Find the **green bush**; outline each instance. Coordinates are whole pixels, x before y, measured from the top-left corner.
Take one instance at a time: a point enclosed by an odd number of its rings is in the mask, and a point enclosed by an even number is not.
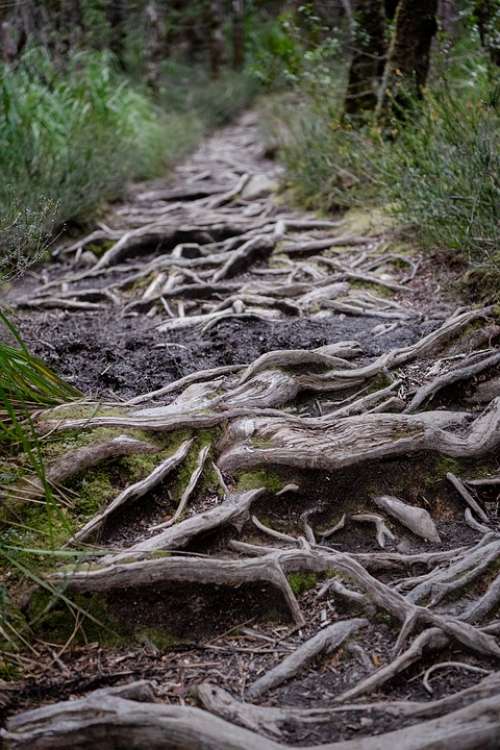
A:
[[[423,247],[454,254],[472,268],[496,279],[496,296],[498,291],[500,196],[500,97],[498,89],[484,83],[475,89],[449,90],[444,87],[428,93],[422,102],[415,102],[411,110],[398,120],[393,121],[389,132],[373,123],[355,129],[341,116],[341,95],[321,89],[297,101],[297,96],[281,110],[281,122],[273,130],[279,137],[289,179],[299,200],[309,206],[329,210],[367,204],[385,206],[398,217],[403,226],[411,225]]]
[[[14,70],[4,66],[0,68],[0,168],[3,178],[0,184],[0,274],[32,256],[43,247],[43,241],[54,227],[73,219],[87,219],[104,199],[112,199],[122,194],[128,180],[146,178],[162,172],[166,166],[185,152],[200,137],[195,119],[173,113],[162,114],[145,94],[133,88],[116,74],[109,55],[102,53],[81,53],[74,55],[66,71],[59,71],[42,51],[33,49]]]
[[[417,227],[423,245],[459,252],[473,265],[490,263],[499,247],[500,194],[500,111],[493,101],[473,101],[442,94],[438,96],[429,96],[419,115],[417,123],[403,128],[387,159],[380,166],[380,172],[386,183],[387,196],[395,202],[395,209],[404,221]]]

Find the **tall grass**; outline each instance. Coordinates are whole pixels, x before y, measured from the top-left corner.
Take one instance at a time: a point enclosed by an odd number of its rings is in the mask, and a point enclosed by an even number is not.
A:
[[[43,512],[45,516],[46,537],[42,540],[48,555],[54,541],[54,522],[58,516],[59,509],[51,488],[46,478],[44,458],[36,428],[32,419],[33,413],[37,410],[77,398],[81,394],[51,371],[42,361],[30,354],[9,318],[0,309],[0,500],[2,504],[0,523],[3,527],[0,539],[0,567],[8,570],[11,578],[17,580],[20,574],[33,582],[38,583],[36,567],[30,559],[29,550],[11,548],[11,537],[17,525],[12,524],[10,502],[12,498],[9,491],[12,481],[17,481],[17,457],[22,455],[24,470],[37,478],[44,492]],[[24,626],[5,586],[0,585],[0,639],[15,647]],[[5,343],[5,338],[10,338],[13,344]]]
[[[39,359],[30,354],[14,326],[0,309],[0,323],[11,336],[15,345],[10,345],[0,340],[0,441],[14,442],[18,436],[17,429],[24,418],[33,410],[55,405],[76,398],[81,395],[76,389],[63,381]]]
[[[132,87],[114,71],[111,57],[104,53],[76,53],[64,71],[58,70],[43,51],[35,49],[27,53],[16,69],[0,66],[0,169],[3,178],[0,184],[0,274],[30,261],[43,247],[43,240],[58,226],[69,220],[87,219],[103,200],[114,198],[122,194],[129,180],[154,176],[192,145],[200,135],[195,123],[174,113],[161,113],[146,94]]]

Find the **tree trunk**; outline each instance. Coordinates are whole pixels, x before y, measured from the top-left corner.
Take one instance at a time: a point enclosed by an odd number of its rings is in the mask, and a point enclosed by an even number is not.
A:
[[[245,55],[244,20],[244,0],[233,0],[232,4],[233,8],[233,68],[240,71],[243,67],[245,59]]]
[[[354,23],[353,53],[350,67],[345,106],[346,114],[355,115],[375,109],[377,101],[377,89],[380,76],[383,70],[383,62],[385,51],[384,28],[384,13],[382,0],[359,0],[357,5]]]
[[[125,69],[125,56],[126,26],[125,21],[128,10],[127,4],[127,0],[121,0],[120,2],[110,3],[106,7],[107,19],[109,24],[110,34],[110,38],[109,45],[111,50],[121,67]]]
[[[475,14],[482,46],[487,49],[492,62],[497,65],[500,65],[500,7],[497,0],[476,0],[475,7]]]
[[[166,45],[166,38],[165,23],[160,4],[152,0],[146,5],[145,12],[145,38],[144,43],[145,75],[146,81],[153,91],[158,92],[160,87],[160,68]]]
[[[394,18],[397,8],[399,0],[385,0],[384,4],[385,8],[385,14],[388,19],[391,20]]]
[[[219,78],[221,69],[224,59],[224,40],[222,26],[222,21],[223,15],[221,11],[221,7],[220,0],[207,0],[206,5],[206,24],[208,35],[208,44],[209,60],[211,75],[213,79]]]
[[[430,64],[431,42],[437,30],[436,14],[437,10],[437,0],[419,0],[418,4],[413,0],[400,0],[395,17],[395,27],[391,43],[378,105],[379,114],[384,110],[393,109],[397,111],[408,105],[412,97],[420,98],[427,79]]]
[[[3,62],[8,63],[12,61],[15,56],[17,46],[13,37],[14,31],[11,22],[8,8],[4,5],[0,5],[0,60]]]

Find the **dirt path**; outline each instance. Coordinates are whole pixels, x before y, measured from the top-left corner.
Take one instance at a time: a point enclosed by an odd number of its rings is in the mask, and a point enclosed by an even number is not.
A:
[[[128,202],[116,206],[90,236],[57,249],[55,262],[11,291],[23,333],[32,348],[94,400],[42,414],[39,428],[51,436],[50,480],[78,494],[106,481],[107,493],[78,513],[69,545],[87,551],[75,566],[46,573],[47,582],[78,602],[80,613],[63,636],[49,617],[37,648],[39,661],[27,658],[26,676],[6,694],[6,713],[99,689],[103,691],[10,719],[5,747],[277,748],[325,744],[338,750],[439,747],[494,748],[500,743],[499,608],[500,341],[495,309],[455,309],[442,295],[439,278],[398,240],[382,217],[348,215],[339,222],[290,209],[276,191],[281,169],[264,157],[255,118],[251,115],[213,137],[166,183],[137,187]]]

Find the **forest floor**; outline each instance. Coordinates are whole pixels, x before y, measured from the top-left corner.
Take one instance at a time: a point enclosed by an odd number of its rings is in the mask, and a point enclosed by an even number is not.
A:
[[[381,212],[355,210],[340,218],[321,217],[288,206],[280,166],[267,158],[254,113],[210,138],[166,180],[133,187],[126,202],[116,204],[88,237],[59,242],[52,262],[12,286],[8,295],[28,347],[85,394],[85,400],[41,414],[38,422],[50,460],[48,474],[75,526],[62,542],[86,552],[76,566],[55,566],[41,575],[77,603],[76,618],[52,600],[15,680],[1,686],[6,748],[76,747],[276,748],[331,743],[340,750],[431,747],[429,738],[447,748],[467,736],[462,748],[495,747],[500,743],[500,574],[500,317],[496,308],[465,308],[449,289],[449,274],[402,239]],[[28,615],[35,595],[30,591],[23,604]],[[82,492],[87,500],[85,513],[77,507]]]

